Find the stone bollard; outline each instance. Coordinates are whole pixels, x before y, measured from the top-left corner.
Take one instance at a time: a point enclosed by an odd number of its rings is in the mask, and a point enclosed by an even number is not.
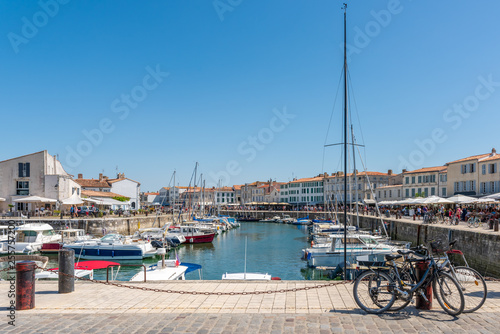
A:
[[[494,231],[497,232],[499,231],[499,219],[496,219],[494,223]]]
[[[426,310],[431,310],[432,308],[432,285],[430,284],[424,290],[424,294],[428,301],[425,300],[421,295],[417,293],[416,296],[416,307],[417,309]],[[420,281],[428,268],[429,264],[429,262],[425,261],[418,261],[420,262],[416,262],[417,276],[417,280],[419,280]]]
[[[35,268],[36,266],[34,261],[21,261],[16,263],[16,310],[24,310],[33,309],[35,306]]]
[[[58,293],[69,293],[74,291],[74,249],[61,249],[59,252],[59,265],[58,288]]]

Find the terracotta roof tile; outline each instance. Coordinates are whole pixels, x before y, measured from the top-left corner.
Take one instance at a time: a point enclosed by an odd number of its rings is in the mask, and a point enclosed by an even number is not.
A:
[[[104,179],[101,180],[97,179],[80,179],[76,178],[78,179],[74,179],[74,181],[83,187],[100,188],[111,188],[110,184]]]
[[[500,159],[500,154],[496,154],[494,155],[484,159],[481,159],[480,162],[483,162],[496,160]]]
[[[89,190],[82,190],[82,195],[92,197],[110,197],[108,198],[117,197],[127,197],[125,196],[111,192],[105,192]]]
[[[465,162],[465,161],[476,160],[483,158],[484,158],[490,155],[490,153],[486,153],[488,154],[483,154],[472,156],[465,158],[457,160],[450,162],[447,163],[447,165],[454,163]]]
[[[427,167],[411,171],[408,171],[402,174],[413,174],[417,173],[436,172],[442,172],[447,170],[447,166],[439,166],[435,167]]]

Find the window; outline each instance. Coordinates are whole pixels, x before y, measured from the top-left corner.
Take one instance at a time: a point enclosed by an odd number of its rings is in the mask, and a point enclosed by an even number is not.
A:
[[[418,176],[418,183],[422,183],[422,176]]]
[[[18,164],[19,172],[19,177],[30,177],[30,163],[20,163]]]
[[[384,198],[388,197],[387,196],[387,193],[384,189]]]
[[[467,181],[462,181],[462,191],[468,191],[467,186]]]
[[[415,184],[415,176],[412,176],[412,182],[410,183]]]
[[[459,191],[459,182],[455,182],[454,185],[454,191],[457,192]]]
[[[16,184],[16,194],[19,195],[29,195],[29,182],[27,181],[17,181]]]
[[[428,197],[428,188],[424,188],[425,197]]]
[[[467,165],[463,164],[465,165],[461,165],[461,173],[463,174],[467,173]]]
[[[495,182],[490,182],[490,191],[491,193],[495,193],[497,190],[495,186]]]
[[[433,195],[434,197],[435,193],[435,188],[433,187],[431,187],[431,195]]]
[[[484,194],[485,192],[486,194],[486,184],[487,183],[484,182],[480,183],[480,193]],[[484,164],[483,167],[485,167]]]
[[[405,197],[408,198],[409,196],[409,189],[406,189],[405,192]]]
[[[412,191],[412,197],[415,197],[415,188],[413,188]]]
[[[473,164],[470,164],[470,167],[469,171],[470,173],[474,173],[475,171],[475,163],[471,163]]]
[[[446,189],[447,188],[442,188],[442,197],[446,197],[447,196]]]
[[[486,166],[484,163],[482,166],[482,175],[485,175],[486,173]]]
[[[409,184],[409,177],[406,177],[405,180],[405,184]]]
[[[489,167],[489,173],[491,174],[496,173],[497,169],[497,167],[496,169],[497,165],[496,163],[494,164],[490,164]],[[484,164],[483,167],[485,167]],[[485,174],[484,172],[483,174]]]
[[[418,188],[418,194],[422,194],[422,188]]]
[[[401,189],[398,189],[398,195],[396,196],[401,197]]]

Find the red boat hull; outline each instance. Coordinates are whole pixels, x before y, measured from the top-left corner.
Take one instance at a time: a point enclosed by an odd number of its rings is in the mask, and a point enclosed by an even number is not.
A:
[[[191,236],[185,235],[186,241],[186,243],[192,244],[201,243],[211,243],[213,240],[215,236],[215,233],[211,234],[199,235],[195,235]]]
[[[52,253],[59,252],[60,249],[62,249],[62,244],[57,242],[52,242],[54,243],[44,243],[41,248],[40,251],[42,253]]]

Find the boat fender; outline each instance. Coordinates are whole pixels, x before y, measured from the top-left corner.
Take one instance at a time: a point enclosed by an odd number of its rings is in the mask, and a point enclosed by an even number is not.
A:
[[[114,250],[112,250],[112,254],[111,254],[113,258],[114,256]]]
[[[314,246],[314,241],[311,241],[311,246]]]
[[[271,280],[281,280],[281,278],[279,277],[272,277]]]

